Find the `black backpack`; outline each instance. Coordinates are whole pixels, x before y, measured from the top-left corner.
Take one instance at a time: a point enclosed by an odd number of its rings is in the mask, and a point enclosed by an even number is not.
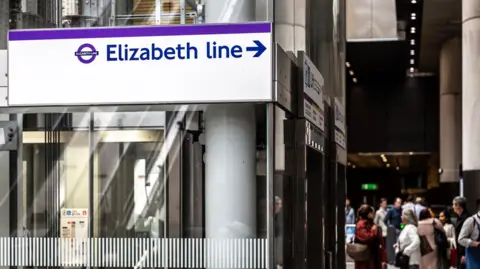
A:
[[[441,251],[445,250],[446,251],[449,247],[449,243],[446,234],[438,229],[437,229],[435,221],[435,219],[433,219],[432,226],[433,224],[434,232],[434,237],[435,243],[438,249]]]

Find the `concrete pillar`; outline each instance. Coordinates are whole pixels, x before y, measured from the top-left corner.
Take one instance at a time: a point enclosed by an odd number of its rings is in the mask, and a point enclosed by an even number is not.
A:
[[[461,164],[462,152],[462,140],[461,136],[462,130],[462,102],[461,97],[462,77],[461,38],[454,38],[444,43],[440,53],[440,167],[444,170],[440,177],[441,183],[454,182],[459,182],[459,165]]]
[[[464,189],[464,195],[468,201],[468,209],[472,212],[476,211],[477,198],[480,198],[480,95],[480,66],[478,63],[478,52],[480,49],[480,1],[476,0],[463,0],[462,3],[462,102],[462,162],[464,173],[463,185]]]
[[[256,128],[255,107],[251,104],[237,105],[210,105],[205,112],[205,188],[205,226],[207,238],[256,238],[256,232]],[[233,23],[255,21],[255,0],[236,1],[214,0],[205,0],[205,23]]]
[[[210,105],[205,112],[205,141],[206,145],[205,160],[206,167],[205,176],[205,221],[207,238],[256,238],[256,217],[257,213],[256,206],[256,132],[255,111],[252,104],[230,105]]]

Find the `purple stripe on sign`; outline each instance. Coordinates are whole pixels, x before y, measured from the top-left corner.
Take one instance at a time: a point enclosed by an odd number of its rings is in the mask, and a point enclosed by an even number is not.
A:
[[[171,36],[209,35],[230,34],[271,33],[271,23],[247,23],[245,24],[214,24],[171,26],[126,27],[94,28],[60,29],[24,30],[17,30],[9,31],[9,41],[36,40],[76,39],[110,38],[131,37]]]

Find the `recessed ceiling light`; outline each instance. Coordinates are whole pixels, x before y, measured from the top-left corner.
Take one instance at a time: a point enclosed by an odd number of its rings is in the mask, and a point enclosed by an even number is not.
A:
[[[400,170],[400,167],[397,166],[396,169],[397,171]]]
[[[411,13],[411,16],[414,17],[416,16],[416,13]]]
[[[350,63],[348,62],[346,62],[346,67],[350,67]]]
[[[412,65],[415,63],[414,59],[411,59],[410,61],[410,65],[411,63]]]
[[[411,3],[413,4],[417,3],[416,0],[412,0]]]
[[[414,68],[412,66],[410,69],[411,74],[412,73],[414,72]]]
[[[357,83],[357,79],[355,78],[352,79],[354,83]]]
[[[410,50],[410,55],[413,55],[411,56],[415,55],[415,51],[414,50]]]
[[[352,70],[350,70],[349,73],[352,77],[354,75],[354,71]]]
[[[415,45],[415,40],[413,39],[411,39],[410,42],[411,45]]]
[[[387,168],[391,166],[390,165],[388,162],[386,165]]]
[[[415,27],[412,27],[411,29],[411,33],[415,33],[416,32]]]
[[[356,165],[354,165],[351,167],[355,169],[356,167]]]

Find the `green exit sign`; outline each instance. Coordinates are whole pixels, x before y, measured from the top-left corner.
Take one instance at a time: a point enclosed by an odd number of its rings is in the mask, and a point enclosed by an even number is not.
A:
[[[376,190],[378,189],[378,185],[376,184],[362,184],[361,187],[362,190]]]

